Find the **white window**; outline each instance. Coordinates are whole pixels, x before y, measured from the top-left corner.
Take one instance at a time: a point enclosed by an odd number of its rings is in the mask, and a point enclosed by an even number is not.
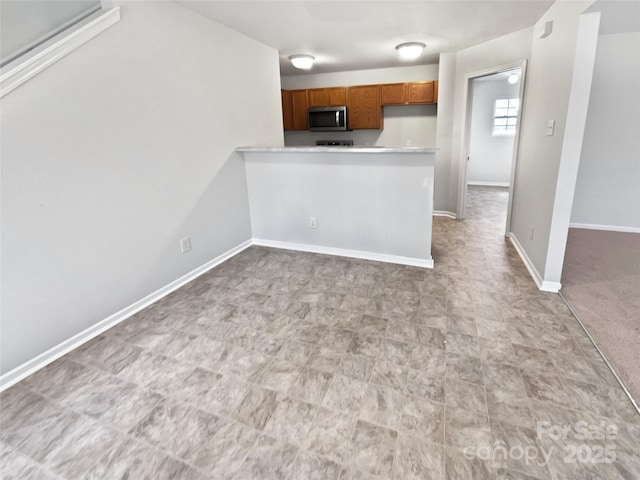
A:
[[[515,134],[516,129],[519,105],[519,98],[506,98],[504,99],[497,99],[495,103],[493,125],[493,135],[511,135]]]

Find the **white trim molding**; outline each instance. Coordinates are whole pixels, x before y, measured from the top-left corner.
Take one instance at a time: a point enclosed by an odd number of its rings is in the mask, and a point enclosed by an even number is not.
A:
[[[508,236],[534,281],[539,290],[547,292],[558,293],[561,288],[561,284],[557,282],[553,282],[545,281],[537,270],[533,263],[526,253],[526,252],[519,242],[515,234],[511,233]]]
[[[433,216],[437,216],[446,217],[453,219],[457,219],[457,215],[453,212],[448,211],[434,210],[433,212]]]
[[[0,392],[6,389],[54,361],[128,318],[220,264],[251,246],[253,241],[247,240],[211,260],[119,311],[66,340],[10,371],[0,377]]]
[[[561,289],[561,283],[559,282],[555,282],[544,280],[543,280],[541,285],[539,288],[541,291],[555,293],[559,293]]]
[[[331,255],[353,258],[405,265],[426,268],[433,268],[434,263],[432,258],[426,259],[416,258],[362,251],[306,244],[301,244],[289,242],[259,239],[253,238],[253,245],[275,248],[298,251]]]
[[[22,84],[48,67],[87,42],[120,20],[120,7],[115,7],[108,10],[102,10],[91,16],[70,30],[66,30],[29,54],[19,58],[5,66],[0,73],[0,99]]]
[[[508,187],[511,185],[507,182],[487,182],[471,181],[467,181],[467,185],[470,186],[489,186],[504,187]]]
[[[628,233],[640,233],[640,227],[619,226],[607,225],[590,224],[580,223],[570,223],[568,227],[573,228],[595,230],[608,231]]]

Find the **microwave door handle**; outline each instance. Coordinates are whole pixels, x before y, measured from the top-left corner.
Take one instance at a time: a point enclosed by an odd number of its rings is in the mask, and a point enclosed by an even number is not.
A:
[[[336,114],[336,127],[340,127],[340,113],[337,109],[335,116]]]

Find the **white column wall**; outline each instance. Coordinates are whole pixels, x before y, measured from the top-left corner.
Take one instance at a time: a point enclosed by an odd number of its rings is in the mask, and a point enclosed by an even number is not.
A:
[[[596,53],[596,59],[586,127],[571,216],[571,223],[578,227],[640,232],[640,134],[640,65],[640,32],[599,35]]]

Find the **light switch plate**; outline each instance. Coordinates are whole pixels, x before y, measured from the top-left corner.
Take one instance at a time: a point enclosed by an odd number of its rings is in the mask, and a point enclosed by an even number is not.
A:
[[[549,120],[547,124],[547,133],[546,131],[547,136],[553,136],[554,132],[555,124],[555,120]]]
[[[539,38],[543,39],[544,38],[548,37],[552,32],[553,28],[553,21],[546,21],[544,25],[539,34]]]

